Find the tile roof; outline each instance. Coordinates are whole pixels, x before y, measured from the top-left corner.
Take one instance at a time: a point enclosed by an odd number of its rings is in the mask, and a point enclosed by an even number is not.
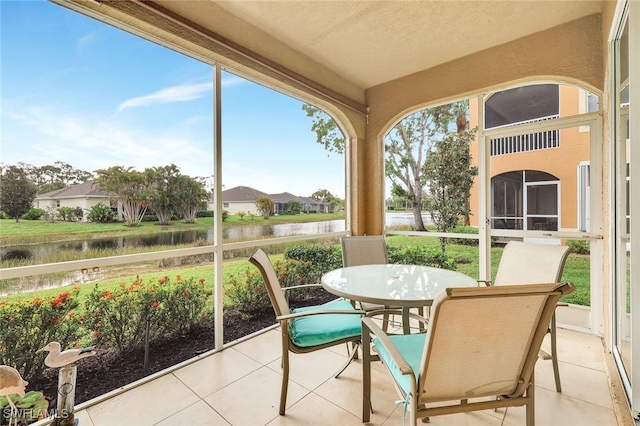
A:
[[[227,190],[222,191],[222,200],[225,202],[253,202],[257,199],[263,196],[269,196],[269,194],[263,192],[249,187],[242,186],[238,186]]]
[[[253,202],[260,197],[266,196],[278,203],[286,203],[289,201],[294,200],[301,203],[314,204],[319,202],[308,197],[302,197],[294,195],[288,192],[285,192],[277,194],[268,194],[250,187],[243,186],[239,186],[226,190],[222,191],[222,200],[225,202]]]
[[[94,181],[88,181],[83,183],[82,183],[44,193],[37,196],[36,199],[58,199],[67,198],[90,197],[99,197],[103,198],[109,196],[108,192],[100,190],[94,186]]]

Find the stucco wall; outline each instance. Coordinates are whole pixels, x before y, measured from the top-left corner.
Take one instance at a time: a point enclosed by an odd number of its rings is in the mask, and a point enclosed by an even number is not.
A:
[[[604,87],[603,49],[601,21],[600,15],[593,15],[477,53],[367,90],[367,102],[371,110],[364,143],[361,148],[366,150],[360,164],[366,182],[360,197],[363,201],[359,206],[369,212],[375,212],[383,202],[383,169],[378,167],[384,155],[382,140],[385,133],[400,119],[410,112],[422,107],[479,93],[515,85],[520,82],[540,80],[577,83],[599,94]],[[372,234],[381,232],[383,225],[383,215],[371,214],[366,217],[365,232]]]
[[[590,149],[589,141],[590,134],[588,129],[576,127],[560,130],[560,146],[556,148],[495,156],[491,157],[490,172],[491,177],[510,171],[531,170],[543,171],[557,177],[560,182],[560,193],[561,197],[559,209],[561,217],[560,228],[577,228],[578,209],[577,168],[581,161],[589,161]],[[564,117],[576,115],[584,111],[580,109],[580,103],[585,100],[580,97],[578,88],[569,86],[560,86],[560,116]],[[470,203],[472,212],[471,219],[471,225],[478,226],[478,184],[476,180],[472,189]],[[472,128],[477,125],[477,99],[473,97],[470,101],[471,118],[470,124]],[[472,164],[477,166],[478,154],[478,144],[477,140],[471,144]]]

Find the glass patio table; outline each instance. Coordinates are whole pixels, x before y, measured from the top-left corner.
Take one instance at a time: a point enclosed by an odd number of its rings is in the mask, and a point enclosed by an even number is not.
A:
[[[330,293],[352,300],[402,308],[403,330],[405,334],[409,332],[409,309],[416,307],[426,307],[431,305],[435,297],[446,288],[453,287],[478,287],[478,282],[474,279],[459,272],[427,266],[395,264],[374,264],[339,268],[323,275],[321,279],[322,286]]]

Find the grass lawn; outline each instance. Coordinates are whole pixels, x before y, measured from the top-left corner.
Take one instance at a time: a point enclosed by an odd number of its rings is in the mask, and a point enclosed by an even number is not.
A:
[[[83,283],[76,283],[69,285],[51,289],[42,290],[26,293],[4,296],[0,296],[0,300],[4,301],[23,300],[31,300],[37,297],[44,299],[57,296],[60,293],[70,290],[75,287],[80,287],[79,300],[82,304],[89,292],[97,285],[100,290],[111,290],[123,283],[130,284],[135,278],[140,278],[147,282],[153,282],[162,277],[167,276],[173,279],[178,275],[186,280],[193,278],[197,280],[201,278],[205,278],[205,283],[213,287],[215,272],[215,265],[212,263],[204,265],[183,267],[174,269],[164,270],[101,280],[93,282]],[[224,261],[224,283],[228,282],[227,277],[236,274],[241,274],[245,272],[247,268],[254,267],[245,259],[239,260]],[[282,258],[282,255],[272,255],[271,258],[275,261]],[[225,299],[225,307],[228,303]]]
[[[576,291],[562,298],[562,302],[590,306],[590,262],[589,255],[582,255],[571,253],[567,259],[562,278],[562,282],[572,282],[576,287]],[[457,270],[476,279],[479,279],[479,259],[477,246],[470,246],[447,244],[446,253],[451,257],[458,260]],[[439,239],[408,236],[391,236],[387,238],[388,244],[395,246],[420,245],[428,248],[439,249]],[[495,277],[503,249],[499,247],[491,248],[492,280]],[[459,263],[463,258],[466,263]]]
[[[574,283],[577,288],[576,292],[564,297],[563,302],[589,306],[590,300],[589,256],[572,254],[567,259],[562,280]],[[479,275],[478,250],[477,246],[469,246],[448,244],[447,249],[447,254],[457,260],[457,271],[477,279]],[[212,286],[215,269],[213,264],[192,267],[185,267],[140,274],[138,275],[146,281],[152,281],[164,276],[174,277],[179,274],[184,278],[203,278]],[[390,246],[397,246],[418,245],[434,249],[439,249],[439,238],[430,238],[407,236],[388,236],[387,241]],[[229,282],[226,277],[232,274],[242,273],[251,266],[246,259],[224,261],[224,268],[225,282]],[[63,287],[26,294],[7,296],[1,299],[5,300],[19,298],[27,299],[57,295],[60,291],[66,291]],[[129,282],[136,278],[133,276],[101,280],[98,285],[102,288],[107,289],[115,287],[123,282]],[[491,249],[493,279],[496,272],[502,252],[501,246]],[[90,283],[81,285],[81,297],[93,288],[95,284]],[[275,255],[271,258],[275,260],[282,257],[282,255]]]

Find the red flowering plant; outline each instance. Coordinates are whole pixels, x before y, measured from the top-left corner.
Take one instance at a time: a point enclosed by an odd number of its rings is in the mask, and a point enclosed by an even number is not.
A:
[[[64,349],[76,346],[84,331],[82,327],[82,316],[77,313],[78,305],[77,296],[80,288],[75,288],[69,292],[62,292],[54,297],[23,300],[0,301],[0,363],[16,368],[27,381],[32,380],[42,374],[45,368],[44,361],[45,354],[37,354],[37,351],[52,341],[58,341]]]
[[[262,277],[258,270],[252,267],[243,273],[231,275],[225,285],[226,295],[229,302],[236,311],[248,318],[261,314],[272,309],[270,300]],[[312,268],[311,263],[289,259],[275,261],[273,265],[281,287],[289,287],[308,284],[308,277]],[[308,290],[304,289],[296,290],[286,292],[286,298],[303,299]]]
[[[264,282],[260,273],[254,267],[244,272],[230,275],[225,283],[225,295],[227,299],[225,302],[231,305],[230,307],[236,311],[246,319],[265,313],[272,309],[270,300]]]
[[[182,279],[179,275],[173,280],[168,276],[163,276],[155,281],[146,283],[143,279],[136,278],[132,283],[122,283],[113,290],[100,290],[97,285],[87,297],[85,304],[87,329],[89,328],[96,343],[114,347],[121,353],[135,347],[142,346],[145,337],[147,320],[149,320],[149,336],[152,341],[168,333],[184,332],[199,323],[206,314],[207,301],[212,292],[204,279]]]
[[[162,321],[158,319],[164,300],[164,295],[159,290],[159,285],[155,283],[146,284],[142,279],[137,278],[131,283],[123,283],[111,290],[103,290],[96,285],[88,295],[85,301],[86,325],[91,332],[96,343],[114,347],[121,353],[136,346],[140,346],[144,340],[147,318],[151,318],[150,334],[151,338],[157,338],[162,332]]]
[[[318,282],[314,279],[314,267],[311,261],[303,261],[292,259],[283,259],[274,262],[274,268],[278,276],[281,287],[291,287],[309,284],[313,284]],[[309,294],[309,288],[290,290],[285,293],[288,300],[304,300]]]
[[[184,279],[178,274],[172,282],[165,280],[161,285],[164,297],[163,322],[165,331],[170,332],[177,331],[181,333],[185,333],[201,322],[208,312],[207,306],[207,302],[212,294],[212,287],[206,284],[204,277],[197,280],[194,278]]]

